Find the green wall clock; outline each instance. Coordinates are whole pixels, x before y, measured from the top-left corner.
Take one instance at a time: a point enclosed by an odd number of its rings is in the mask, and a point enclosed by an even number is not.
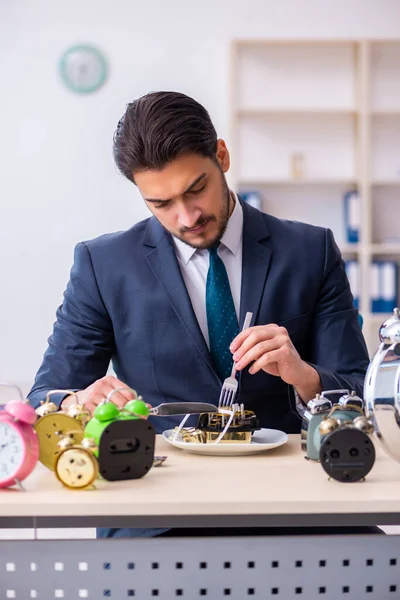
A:
[[[83,94],[91,93],[99,89],[104,83],[107,77],[108,68],[106,59],[102,53],[95,47],[88,45],[76,45],[66,50],[62,56],[59,65],[61,76],[66,86],[72,91],[76,93]]]

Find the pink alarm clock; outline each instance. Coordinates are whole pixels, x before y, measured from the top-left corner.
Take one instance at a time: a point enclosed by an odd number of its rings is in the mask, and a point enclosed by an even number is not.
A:
[[[39,443],[37,435],[32,426],[37,418],[34,408],[28,404],[20,400],[12,400],[5,405],[4,410],[0,411],[0,488],[8,487],[17,483],[18,484],[28,476],[33,470],[39,458]]]

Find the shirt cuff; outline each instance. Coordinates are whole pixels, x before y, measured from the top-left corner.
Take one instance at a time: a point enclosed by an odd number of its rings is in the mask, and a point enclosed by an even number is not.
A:
[[[306,405],[304,404],[299,395],[295,387],[293,387],[294,395],[295,397],[296,409],[299,415],[303,418],[304,414],[307,409]]]

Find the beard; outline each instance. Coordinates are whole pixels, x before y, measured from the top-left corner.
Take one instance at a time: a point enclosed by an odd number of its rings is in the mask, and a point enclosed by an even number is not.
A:
[[[186,244],[193,248],[201,250],[208,249],[219,244],[226,230],[230,215],[231,195],[225,176],[221,170],[221,180],[222,196],[223,200],[220,214],[218,217],[214,215],[208,217],[202,216],[191,229],[197,228],[209,222],[217,222],[217,232],[212,238],[208,239],[206,237],[206,232],[199,234],[199,238],[204,237],[204,241],[195,244],[190,242],[185,239],[184,234],[191,230],[187,228],[180,229],[179,234],[172,234]]]

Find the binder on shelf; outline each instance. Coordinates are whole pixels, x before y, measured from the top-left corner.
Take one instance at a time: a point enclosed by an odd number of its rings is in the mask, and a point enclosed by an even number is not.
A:
[[[360,197],[358,191],[353,188],[345,193],[344,198],[344,210],[345,220],[346,238],[348,243],[358,243],[360,235]]]
[[[370,266],[370,287],[371,309],[371,313],[391,313],[398,304],[398,264],[394,261],[373,261]]]
[[[253,190],[255,191],[243,191],[239,192],[240,197],[250,205],[259,210],[262,210],[262,199],[261,195],[259,191]]]
[[[345,263],[345,269],[354,301],[354,307],[359,309],[360,287],[360,273],[359,264],[357,260],[346,260]]]
[[[397,305],[397,287],[398,283],[397,272],[397,263],[393,261],[382,261],[380,267],[381,298],[381,312],[392,312]]]
[[[378,313],[382,312],[382,300],[381,296],[380,273],[380,262],[374,260],[370,265],[370,293],[371,313]]]

